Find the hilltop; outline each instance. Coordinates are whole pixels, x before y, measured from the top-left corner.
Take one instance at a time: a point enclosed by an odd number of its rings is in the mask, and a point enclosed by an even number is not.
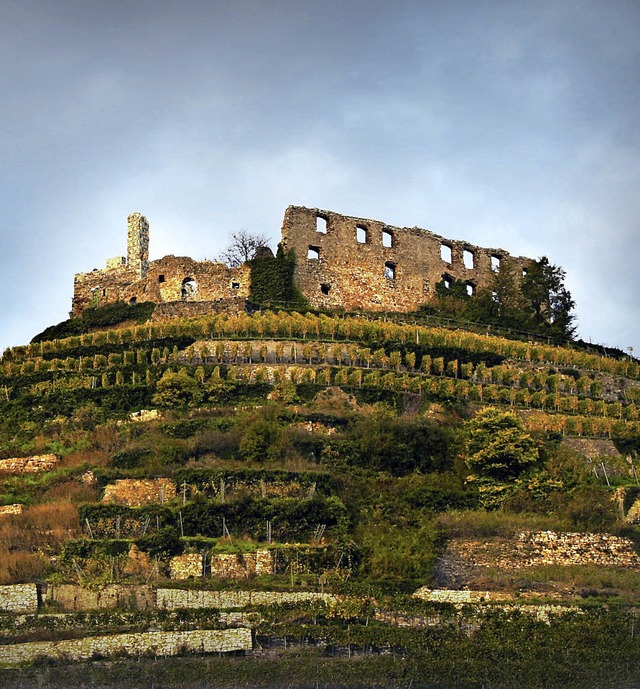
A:
[[[184,658],[152,666],[113,661],[106,674],[98,663],[80,670],[36,665],[25,674],[2,670],[5,686],[46,680],[48,686],[80,686],[89,672],[95,687],[159,682],[197,686],[205,675],[213,685],[312,682],[477,686],[633,686],[640,660],[633,630],[638,627],[640,483],[638,476],[640,362],[621,353],[592,351],[570,339],[572,302],[556,267],[526,259],[529,274],[506,280],[508,260],[472,295],[455,274],[435,286],[422,310],[341,311],[315,308],[301,275],[317,265],[299,267],[290,246],[243,263],[246,295],[229,302],[191,300],[83,304],[70,320],[47,329],[29,344],[6,351],[0,363],[0,610],[0,663],[7,666],[48,659],[236,653],[248,658]],[[463,321],[501,275],[504,303],[514,307],[480,326]],[[528,312],[525,287],[540,267],[556,300]],[[130,260],[110,270],[144,270],[144,256],[135,268]],[[374,233],[378,226],[348,218],[350,225]],[[297,308],[276,308],[289,294]],[[550,303],[567,319],[549,319]],[[538,326],[525,334],[514,325]]]

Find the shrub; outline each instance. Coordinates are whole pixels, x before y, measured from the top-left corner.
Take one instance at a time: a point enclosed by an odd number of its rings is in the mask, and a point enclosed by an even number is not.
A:
[[[145,458],[149,456],[152,452],[148,449],[140,448],[128,448],[120,451],[112,456],[109,463],[115,468],[122,469],[131,469],[139,467]]]

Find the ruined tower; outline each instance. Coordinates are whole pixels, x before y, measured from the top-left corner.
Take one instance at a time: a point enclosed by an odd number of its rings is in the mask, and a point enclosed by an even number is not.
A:
[[[149,224],[147,219],[138,212],[128,215],[127,222],[128,233],[127,238],[127,264],[130,269],[136,270],[141,278],[146,277],[149,251]]]

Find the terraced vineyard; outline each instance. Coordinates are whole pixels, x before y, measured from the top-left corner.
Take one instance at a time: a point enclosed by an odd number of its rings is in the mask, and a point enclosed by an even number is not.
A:
[[[8,606],[0,617],[0,633],[22,659],[20,644],[127,632],[253,629],[249,649],[236,637],[221,649],[254,652],[285,642],[371,654],[374,650],[434,671],[425,677],[442,682],[455,662],[454,646],[488,643],[488,629],[497,629],[513,665],[533,663],[543,647],[552,656],[580,627],[590,639],[576,655],[587,665],[602,655],[601,624],[615,628],[621,669],[637,667],[637,650],[627,642],[628,625],[636,624],[640,563],[635,552],[640,514],[637,450],[640,444],[640,365],[628,357],[614,359],[581,350],[420,324],[370,318],[265,311],[261,313],[135,324],[132,320],[61,339],[37,341],[5,352],[0,363],[0,585],[38,584],[38,601],[20,624]],[[467,606],[452,594],[431,595],[426,589],[481,591]],[[524,618],[532,642],[528,653],[514,652]],[[483,677],[472,646],[467,679]],[[49,632],[42,631],[47,612],[61,612]],[[564,535],[540,539],[541,531]],[[179,620],[167,609],[183,609]]]

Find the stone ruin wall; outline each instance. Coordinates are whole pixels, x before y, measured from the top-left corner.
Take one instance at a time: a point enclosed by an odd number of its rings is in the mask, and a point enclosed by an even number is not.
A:
[[[133,303],[150,301],[156,303],[179,302],[196,304],[248,298],[250,288],[250,268],[246,265],[232,269],[222,264],[209,261],[199,262],[187,257],[176,257],[172,255],[148,263],[145,276],[141,277],[138,272],[124,264],[120,267],[77,274],[75,278],[72,312],[75,317],[89,306],[100,306],[118,301]],[[195,292],[185,290],[184,285],[193,282],[197,285]],[[199,307],[193,315],[202,315],[200,311],[211,312],[211,309]]]
[[[86,307],[103,305],[120,301],[131,303],[150,301],[156,303],[183,302],[190,303],[213,302],[248,297],[250,288],[250,270],[247,264],[233,269],[221,263],[209,261],[196,261],[187,257],[166,256],[158,260],[149,262],[149,224],[146,218],[139,213],[134,213],[127,218],[127,256],[108,259],[104,270],[95,269],[91,272],[76,274],[74,280],[74,293],[72,305],[72,316],[78,316]]]
[[[282,247],[295,252],[297,259],[296,277],[298,285],[313,307],[326,309],[414,311],[434,294],[436,285],[444,278],[465,281],[470,293],[490,285],[495,271],[508,263],[518,276],[522,275],[531,260],[527,258],[510,256],[504,249],[481,248],[464,241],[450,240],[420,228],[398,228],[379,221],[345,216],[329,211],[292,206],[286,209],[282,231]],[[106,269],[77,274],[75,278],[72,314],[77,317],[85,308],[121,301],[131,303],[149,301],[159,304],[175,305],[163,317],[183,315],[179,305],[193,304],[185,315],[197,315],[229,309],[238,312],[250,293],[250,267],[245,264],[237,268],[228,268],[225,264],[170,255],[155,261],[148,262],[149,224],[138,212],[128,216],[127,256],[108,259]],[[217,305],[206,309],[205,304]]]
[[[282,231],[282,244],[285,249],[295,251],[297,261],[296,276],[299,287],[314,307],[328,309],[414,311],[435,292],[435,287],[445,276],[466,282],[471,292],[490,285],[495,270],[509,263],[517,275],[522,275],[531,261],[523,257],[513,257],[501,249],[481,248],[463,241],[450,240],[420,228],[399,228],[377,221],[357,218],[317,209],[292,206],[286,209]],[[451,251],[451,261],[445,260],[440,256],[443,245]],[[465,258],[473,263],[471,268],[465,267]]]

